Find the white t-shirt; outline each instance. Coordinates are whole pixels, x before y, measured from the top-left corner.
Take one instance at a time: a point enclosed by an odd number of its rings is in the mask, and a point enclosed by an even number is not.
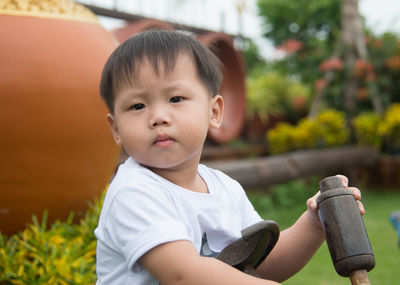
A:
[[[135,162],[131,157],[125,163],[120,166],[115,177],[110,185],[105,198],[98,225],[95,231],[97,239],[97,285],[106,284],[159,284],[137,261],[145,253],[156,246],[167,242],[179,240],[190,240],[199,253],[211,254],[219,252],[230,243],[241,237],[241,230],[261,220],[246,196],[244,190],[236,181],[219,171],[211,169],[203,165],[199,165],[198,172],[207,185],[209,193],[199,193],[188,190],[174,184]]]

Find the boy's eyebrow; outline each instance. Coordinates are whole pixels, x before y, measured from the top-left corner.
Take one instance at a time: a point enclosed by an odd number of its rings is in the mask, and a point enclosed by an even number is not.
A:
[[[184,84],[178,83],[172,83],[174,84],[167,85],[167,87],[163,89],[166,91],[171,91],[190,90],[189,86],[185,86]]]
[[[175,91],[179,91],[183,90],[184,91],[191,90],[190,86],[180,83],[172,83],[165,86],[167,87],[163,88],[162,87],[162,91],[167,92]],[[133,96],[135,97],[139,97],[148,95],[149,93],[148,91],[144,89],[142,90],[138,88],[126,88],[122,93],[128,94]]]
[[[129,99],[136,98],[141,98],[146,96],[147,94],[148,96],[148,92],[144,90],[139,90],[131,88],[127,88],[121,92],[122,94],[129,95]],[[126,99],[128,99],[127,97]]]
[[[169,82],[164,89],[165,90],[169,91],[170,90],[192,90],[193,87],[191,85],[187,84],[185,80],[180,79],[178,80],[174,80]]]

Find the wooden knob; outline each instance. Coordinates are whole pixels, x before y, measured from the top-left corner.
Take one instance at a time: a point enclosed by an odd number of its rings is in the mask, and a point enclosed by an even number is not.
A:
[[[340,178],[336,176],[330,176],[320,181],[319,186],[320,184],[320,189],[321,193],[323,193],[327,191],[332,189],[343,188],[343,186],[342,182]]]

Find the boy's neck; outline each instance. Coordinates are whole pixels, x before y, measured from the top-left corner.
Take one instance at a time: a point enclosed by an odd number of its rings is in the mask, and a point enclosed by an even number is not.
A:
[[[207,185],[200,175],[199,176],[198,171],[199,159],[196,164],[191,163],[191,166],[186,165],[182,165],[178,167],[170,169],[162,169],[158,168],[146,167],[158,175],[179,186],[194,192],[205,193],[209,193]]]

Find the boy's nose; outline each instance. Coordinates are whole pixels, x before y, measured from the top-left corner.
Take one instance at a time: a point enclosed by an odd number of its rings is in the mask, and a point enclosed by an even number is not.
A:
[[[163,125],[170,125],[171,121],[171,119],[166,110],[154,110],[149,120],[149,124],[151,128]]]

